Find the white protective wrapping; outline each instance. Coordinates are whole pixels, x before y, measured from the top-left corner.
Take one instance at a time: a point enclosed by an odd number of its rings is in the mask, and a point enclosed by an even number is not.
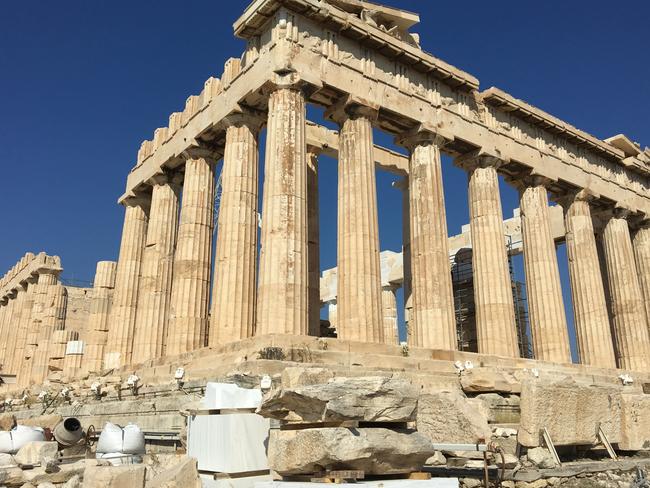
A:
[[[365,481],[357,483],[343,483],[337,484],[337,488],[459,488],[459,482],[458,478],[433,478],[429,480],[411,480],[405,479],[387,480]],[[328,488],[332,484],[324,483],[300,482],[274,481],[260,482],[255,483],[254,488]]]
[[[10,431],[0,431],[0,453],[14,454],[23,446],[30,442],[41,441],[45,441],[45,435],[42,428],[18,425]]]
[[[145,454],[145,442],[144,435],[137,425],[130,424],[123,428],[117,425],[107,422],[99,437],[96,450],[97,454]]]
[[[262,397],[262,391],[259,389],[248,389],[242,388],[234,384],[220,383],[207,383],[206,388],[206,393],[202,403],[203,409],[245,409],[256,408],[260,405]]]
[[[206,471],[228,473],[240,473],[265,470],[269,469],[266,453],[266,444],[269,433],[269,420],[252,413],[242,413],[240,414],[206,415],[190,416],[188,420],[188,455],[197,459],[199,470]]]

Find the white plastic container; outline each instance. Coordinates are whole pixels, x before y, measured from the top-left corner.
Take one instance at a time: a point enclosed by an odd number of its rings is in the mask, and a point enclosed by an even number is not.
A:
[[[42,428],[18,425],[10,431],[0,431],[0,453],[14,454],[23,446],[30,442],[39,441],[45,441],[45,435]]]

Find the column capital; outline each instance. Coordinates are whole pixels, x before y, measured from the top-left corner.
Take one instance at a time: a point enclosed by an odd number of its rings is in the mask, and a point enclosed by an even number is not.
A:
[[[333,121],[342,126],[344,122],[348,119],[364,118],[368,119],[373,123],[377,120],[379,112],[379,106],[370,101],[357,96],[350,95],[342,98],[337,102],[326,110],[324,116],[325,118]]]
[[[503,165],[506,161],[496,156],[484,153],[483,154],[480,149],[459,156],[454,159],[454,164],[469,172],[473,172],[475,169],[482,168],[492,167],[496,169]]]
[[[272,79],[266,82],[263,86],[261,90],[262,93],[267,96],[276,90],[287,89],[298,91],[302,91],[306,89],[307,83],[297,72],[290,69],[286,69],[281,71],[275,71],[272,75]]]
[[[450,141],[438,133],[435,127],[427,123],[422,123],[412,129],[400,135],[395,138],[395,143],[406,148],[411,151],[417,146],[433,144],[441,148],[442,148]]]
[[[599,195],[593,192],[588,189],[583,189],[578,188],[571,190],[567,191],[564,195],[557,196],[553,198],[559,205],[563,207],[566,211],[570,205],[577,201],[585,202],[589,203],[595,201],[599,199]]]
[[[135,194],[130,195],[123,199],[122,204],[126,207],[134,207],[139,206],[147,209],[150,205],[151,197],[143,193]]]
[[[190,159],[193,160],[200,159],[204,159],[210,163],[214,165],[219,158],[214,150],[205,146],[197,145],[198,146],[191,147],[182,152],[182,157],[186,160]]]
[[[153,187],[156,186],[160,186],[168,184],[174,185],[178,185],[182,183],[183,177],[180,172],[166,169],[147,180],[147,184]]]
[[[239,127],[246,126],[250,128],[254,133],[258,133],[266,122],[267,118],[265,114],[256,110],[247,108],[239,108],[228,115],[222,120],[222,124],[226,129],[230,127]]]

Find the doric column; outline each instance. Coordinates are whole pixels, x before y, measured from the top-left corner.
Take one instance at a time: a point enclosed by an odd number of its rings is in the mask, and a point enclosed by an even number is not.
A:
[[[18,342],[20,323],[21,325],[21,318],[24,311],[23,308],[27,291],[25,284],[21,283],[16,290],[16,296],[11,318],[6,339],[7,341],[7,347],[5,355],[5,359],[3,365],[3,370],[11,374],[16,374],[16,359],[15,355]]]
[[[14,311],[16,307],[16,291],[12,291],[7,297],[7,304],[2,326],[2,339],[0,342],[0,371],[9,372],[8,368],[9,364],[8,357],[11,350],[9,346],[9,341],[13,324]]]
[[[565,212],[566,245],[573,306],[577,345],[581,364],[596,366],[606,368],[615,368],[616,364],[601,272],[600,268],[588,195],[584,190],[560,200]]]
[[[340,124],[338,196],[338,270],[337,277],[338,337],[346,340],[383,343],[383,331],[378,223],[375,166],[373,151],[373,132],[372,123],[377,115],[377,109],[354,103],[348,103],[344,107],[333,110],[330,116]]]
[[[336,330],[338,326],[337,315],[337,304],[336,299],[332,301],[328,302],[328,319],[330,323],[330,328]]]
[[[612,311],[619,368],[628,370],[641,371],[650,371],[650,335],[647,322],[644,302],[640,286],[628,224],[626,219],[627,211],[617,209],[606,224],[602,236],[610,294],[612,303]]]
[[[529,317],[535,359],[559,363],[571,363],[571,356],[567,324],[563,300],[556,249],[551,230],[549,217],[548,196],[543,179],[533,177],[529,185],[525,187],[520,196],[520,204],[524,260]]]
[[[209,299],[215,187],[215,159],[210,151],[198,148],[186,154],[185,173],[177,243],[173,267],[173,280],[168,331],[165,349],[165,355],[174,355],[194,350],[206,346],[209,305]]]
[[[319,211],[318,160],[321,149],[312,146],[308,146],[306,159],[307,165],[307,201],[308,213],[307,217],[308,223],[308,275],[309,279],[308,292],[308,309],[309,335],[318,337],[320,334],[320,255]]]
[[[650,327],[650,221],[644,221],[634,235],[633,244],[639,281],[644,298],[646,311],[646,317]]]
[[[10,300],[8,296],[3,296],[5,297],[0,297],[0,339],[0,359],[0,371],[2,371],[2,367],[4,355],[4,350],[6,347],[6,339],[5,341],[7,335],[5,327],[5,323],[7,320],[7,315],[9,311],[9,302]]]
[[[402,192],[402,243],[403,273],[404,277],[402,286],[404,306],[404,319],[406,330],[407,342],[411,344],[414,331],[412,319],[413,300],[412,295],[412,275],[411,271],[412,267],[411,251],[410,210],[409,176],[406,176],[393,185]]]
[[[39,383],[45,380],[47,376],[50,359],[57,350],[57,346],[53,341],[53,337],[56,331],[60,331],[64,329],[67,303],[67,292],[65,288],[62,284],[58,283],[58,279],[56,274],[39,274],[39,285],[45,285],[44,305],[39,318],[41,320],[38,339],[38,347],[35,353],[32,369],[31,379],[35,383]]]
[[[27,343],[27,337],[32,320],[32,310],[34,302],[34,295],[35,279],[31,278],[25,284],[25,296],[23,302],[22,310],[19,323],[17,325],[16,343],[13,362],[13,367],[14,371],[17,376],[17,380],[21,385],[24,380],[23,368],[25,361],[25,354]]]
[[[239,114],[227,118],[226,142],[221,177],[222,191],[219,209],[216,251],[214,266],[214,279],[212,297],[209,345],[214,346],[243,339],[252,336],[254,332],[256,300],[257,244],[258,220],[258,173],[259,159],[258,138],[261,121],[249,115]]]
[[[137,302],[142,259],[149,217],[150,197],[144,197],[138,198],[128,198],[125,203],[125,214],[118,262],[116,272],[114,296],[109,323],[109,332],[107,346],[105,351],[104,364],[106,368],[117,368],[131,362],[131,357],[137,309]]]
[[[83,369],[88,372],[100,372],[102,369],[102,363],[107,342],[109,319],[115,281],[117,263],[110,261],[101,261],[97,263],[94,281],[90,315],[88,323],[89,332],[85,347],[83,362]]]
[[[397,306],[396,287],[390,284],[382,287],[382,306],[383,334],[385,344],[395,345],[399,343],[398,328]]]
[[[132,362],[140,363],[163,355],[168,323],[172,286],[172,271],[178,226],[180,185],[168,175],[160,175],[151,179],[152,189],[151,205],[145,246],[143,252],[139,286],[136,319],[134,332]]]
[[[469,204],[472,247],[472,263],[478,349],[478,353],[515,357],[519,357],[519,350],[515,320],[511,280],[509,272],[507,252],[504,236],[503,222],[497,168],[500,161],[491,157],[464,158],[460,163],[469,170]]]
[[[306,130],[304,94],[300,90],[292,88],[278,88],[272,92],[269,99],[263,203],[256,335],[278,333],[308,335],[308,291],[307,172],[305,134]]]
[[[412,309],[409,319],[410,344],[417,347],[451,350],[457,350],[457,340],[451,274],[449,260],[449,252],[440,149],[445,140],[428,131],[419,131],[403,138],[401,143],[410,150],[409,192],[410,238],[411,253]]]

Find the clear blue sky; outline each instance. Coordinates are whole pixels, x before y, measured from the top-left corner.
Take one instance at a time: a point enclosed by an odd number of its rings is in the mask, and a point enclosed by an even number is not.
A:
[[[225,58],[242,54],[244,44],[232,36],[232,23],[247,5],[247,1],[57,1],[4,2],[0,14],[0,96],[2,115],[0,122],[0,200],[3,209],[0,230],[0,274],[28,250],[61,255],[67,278],[92,280],[96,260],[117,259],[123,213],[117,202],[141,141],[151,137],[154,129],[167,124],[169,113],[181,110],[188,95],[199,93],[207,77],[220,75]],[[644,145],[650,145],[650,74],[648,28],[650,2],[617,1],[471,2],[408,0],[384,0],[388,4],[419,12],[423,21],[417,29],[424,49],[479,78],[482,90],[494,85],[601,138],[622,132]],[[322,259],[324,267],[335,266],[336,190],[336,166],[322,162]],[[401,204],[398,192],[391,188],[392,175],[378,174],[382,249],[400,250]],[[445,161],[445,185],[450,233],[457,233],[467,220],[466,176]],[[517,205],[517,193],[505,186],[502,193],[505,216],[510,216]],[[566,279],[566,262],[560,249],[560,263]],[[380,136],[377,141],[388,146],[392,139]]]

